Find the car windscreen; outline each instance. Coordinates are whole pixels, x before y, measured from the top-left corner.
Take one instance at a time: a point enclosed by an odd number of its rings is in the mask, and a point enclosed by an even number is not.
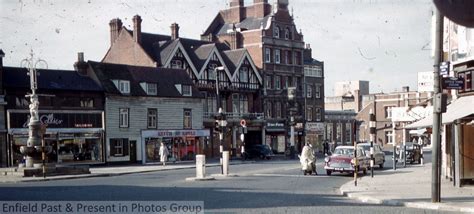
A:
[[[333,154],[338,155],[353,155],[354,151],[354,149],[350,148],[336,148]]]

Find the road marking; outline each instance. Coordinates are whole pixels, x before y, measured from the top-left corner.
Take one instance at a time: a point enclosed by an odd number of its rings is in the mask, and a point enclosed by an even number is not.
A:
[[[252,174],[252,176],[256,176],[269,177],[296,177],[311,178],[328,177],[330,176],[324,175],[300,175],[284,174]]]

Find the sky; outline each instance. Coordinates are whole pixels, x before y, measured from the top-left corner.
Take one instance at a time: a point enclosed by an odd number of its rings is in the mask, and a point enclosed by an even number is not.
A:
[[[417,80],[417,72],[431,71],[433,63],[431,56],[431,16],[434,6],[430,0],[289,0],[289,7],[293,14],[296,27],[303,32],[305,43],[310,44],[313,51],[313,58],[325,62],[325,86],[326,96],[331,96],[334,91],[334,83],[339,81],[366,80],[370,81],[370,93],[400,91],[403,86],[410,86],[411,90],[416,90]],[[175,22],[180,25],[180,37],[199,39],[201,34],[208,26],[220,10],[228,8],[228,0],[46,0],[0,0],[0,47],[5,53],[4,66],[21,66],[21,60],[28,57],[31,49],[40,58],[46,61],[49,69],[63,69],[72,70],[77,57],[77,52],[84,52],[86,60],[101,61],[110,46],[109,21],[114,18],[120,18],[128,29],[133,29],[132,17],[138,13],[142,18],[142,32],[170,35],[170,25]],[[244,4],[251,4],[254,0],[246,0]]]

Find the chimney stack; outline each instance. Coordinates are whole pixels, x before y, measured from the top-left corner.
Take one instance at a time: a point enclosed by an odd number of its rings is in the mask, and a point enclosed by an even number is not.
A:
[[[231,0],[230,5],[230,7],[243,7],[244,5],[244,0]]]
[[[170,28],[171,28],[171,39],[174,40],[179,38],[179,25],[177,23],[173,23]]]
[[[79,75],[83,76],[87,76],[88,74],[87,70],[88,66],[88,65],[84,60],[84,53],[82,52],[78,52],[78,58],[77,62],[74,63],[74,67],[76,71]]]
[[[402,92],[409,92],[409,86],[403,86],[402,88]]]
[[[139,44],[141,43],[141,24],[142,20],[140,16],[139,15],[135,15],[133,18],[133,22],[134,26],[133,35],[134,41]]]
[[[122,27],[122,23],[120,19],[118,18],[114,19],[112,19],[109,24],[110,28],[110,33],[111,45],[113,44],[118,37],[120,31]]]

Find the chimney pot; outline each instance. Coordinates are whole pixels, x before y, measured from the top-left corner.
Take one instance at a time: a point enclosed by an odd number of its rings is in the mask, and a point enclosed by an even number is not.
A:
[[[173,23],[170,28],[171,28],[171,39],[174,40],[179,38],[179,25],[177,23]]]
[[[141,42],[141,24],[142,20],[140,16],[139,15],[135,15],[133,18],[134,29],[133,34],[134,41],[140,44]]]

